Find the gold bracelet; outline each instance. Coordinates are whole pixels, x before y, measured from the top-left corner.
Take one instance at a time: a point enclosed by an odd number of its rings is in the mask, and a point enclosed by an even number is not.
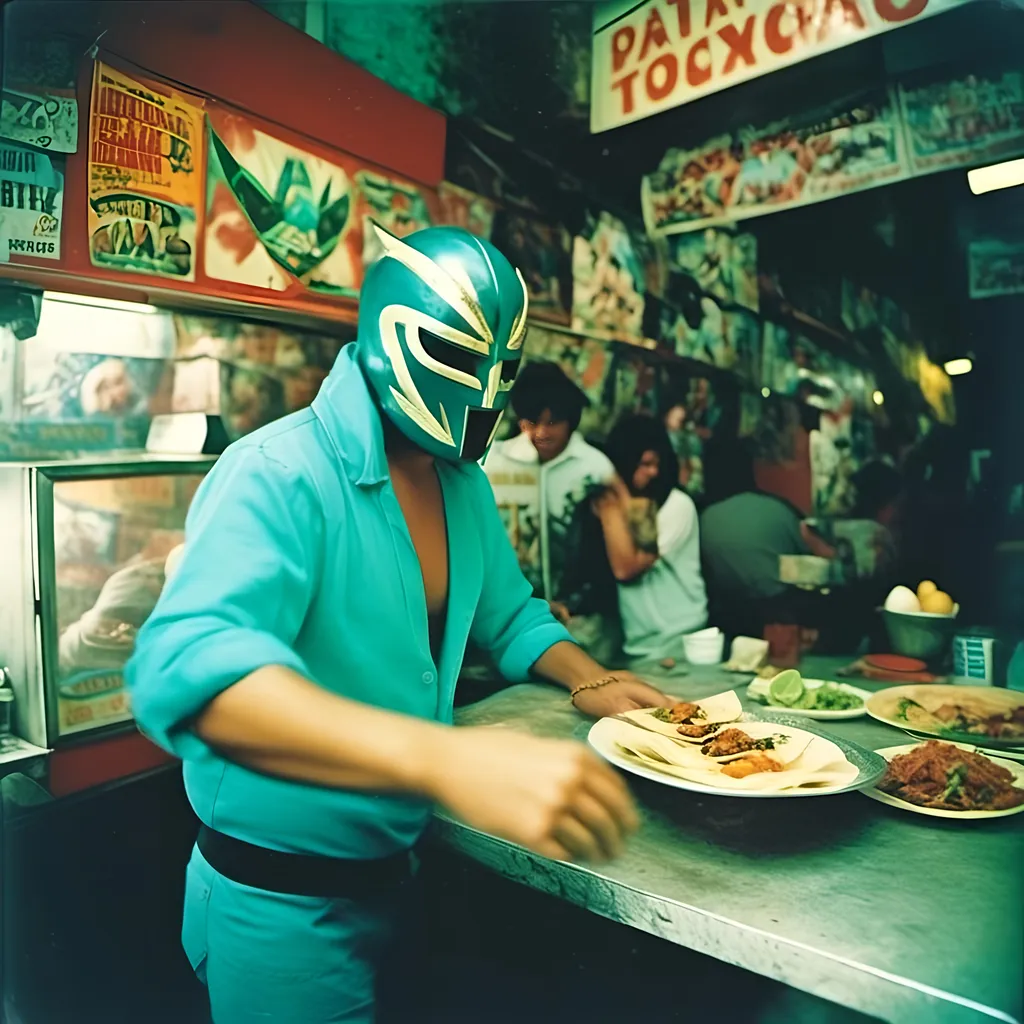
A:
[[[620,681],[618,675],[614,673],[610,673],[597,679],[586,682],[574,688],[570,693],[570,700],[573,704],[577,695],[581,692],[590,689],[598,688],[608,684]]]

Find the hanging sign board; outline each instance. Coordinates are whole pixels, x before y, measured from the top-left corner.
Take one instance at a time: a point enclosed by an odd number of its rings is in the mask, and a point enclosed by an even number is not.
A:
[[[595,133],[647,117],[789,65],[960,6],[973,0],[650,0],[640,3],[603,3],[595,12],[592,55],[591,131]]]

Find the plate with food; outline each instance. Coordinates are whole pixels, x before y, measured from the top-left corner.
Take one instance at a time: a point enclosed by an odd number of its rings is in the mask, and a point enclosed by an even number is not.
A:
[[[785,670],[769,680],[757,678],[752,681],[748,687],[747,694],[750,698],[793,715],[822,721],[851,719],[865,715],[866,702],[871,696],[870,692],[847,684],[803,678],[797,670]]]
[[[929,816],[966,820],[1001,817],[1024,812],[1024,766],[994,755],[973,745],[931,740],[876,750],[889,763],[886,772],[875,788],[863,790],[865,795],[885,804]]]
[[[873,785],[886,769],[884,759],[855,745],[804,727],[803,721],[783,716],[762,720],[743,713],[738,696],[732,691],[696,701],[685,701],[668,708],[643,709],[600,720],[589,729],[588,742],[606,760],[632,774],[678,788],[706,794],[748,797],[781,797],[831,795]]]
[[[989,687],[940,685],[911,685],[888,688],[871,695],[866,705],[867,714],[878,720],[916,735],[966,743],[993,749],[1010,748],[1024,748],[1024,693]]]

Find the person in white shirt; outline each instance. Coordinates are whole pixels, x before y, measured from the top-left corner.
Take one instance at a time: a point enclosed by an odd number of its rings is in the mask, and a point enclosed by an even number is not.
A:
[[[707,621],[707,600],[701,571],[698,514],[692,499],[677,487],[679,464],[664,426],[652,417],[632,415],[621,420],[610,434],[605,449],[625,487],[611,487],[594,503],[601,522],[611,568],[618,582],[618,600],[627,655],[644,659],[677,659],[682,653],[681,635],[704,627]]]
[[[590,501],[614,482],[615,471],[608,457],[581,437],[577,429],[589,399],[556,363],[532,362],[522,368],[509,396],[521,433],[493,446],[483,465],[524,575],[533,584],[535,594],[546,599],[577,641],[595,658],[609,660],[616,654],[620,642],[615,584],[604,557],[600,528],[590,509]]]

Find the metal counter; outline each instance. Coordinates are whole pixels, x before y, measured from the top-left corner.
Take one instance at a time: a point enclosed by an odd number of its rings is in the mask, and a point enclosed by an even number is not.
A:
[[[832,797],[764,800],[700,796],[629,776],[629,782],[641,808],[642,825],[622,859],[595,869],[550,861],[444,817],[437,822],[440,840],[506,877],[567,900],[600,915],[894,1024],[931,1024],[992,1020],[1021,1023],[1024,929],[1024,816],[964,823],[917,815],[879,804],[855,793]],[[564,691],[544,686],[515,686],[457,712],[457,724],[525,730],[540,736],[585,738],[588,725],[570,706]],[[748,677],[694,668],[686,678],[661,679],[659,685],[680,698],[699,698],[734,687],[744,700]],[[910,741],[903,733],[867,718],[818,725],[872,749]]]

